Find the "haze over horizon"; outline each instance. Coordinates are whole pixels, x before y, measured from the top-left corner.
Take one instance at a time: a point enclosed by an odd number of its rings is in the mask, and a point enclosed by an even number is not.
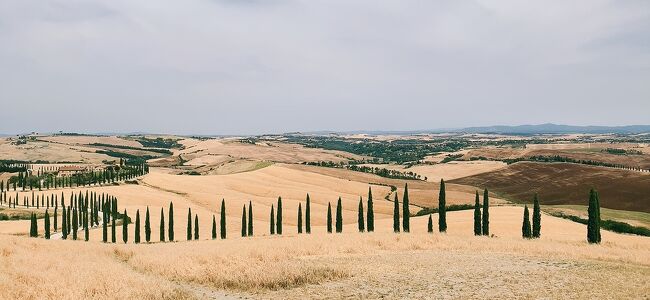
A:
[[[120,0],[47,0],[36,2],[5,0],[0,5],[0,133],[41,132],[142,132],[180,134],[252,134],[300,131],[398,131],[479,126],[535,124],[608,125],[650,124],[650,1],[611,1],[607,0],[518,2],[514,1],[379,1],[207,0],[139,2]]]

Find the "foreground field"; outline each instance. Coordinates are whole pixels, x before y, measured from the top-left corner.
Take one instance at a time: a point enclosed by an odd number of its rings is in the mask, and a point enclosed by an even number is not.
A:
[[[543,215],[542,239],[538,240],[521,240],[519,226],[522,209],[518,207],[498,207],[491,210],[494,238],[471,236],[471,211],[449,213],[449,234],[426,234],[426,218],[414,218],[411,234],[396,234],[389,232],[390,220],[380,220],[377,225],[379,232],[358,234],[352,226],[345,226],[343,234],[325,234],[323,228],[314,228],[313,235],[263,236],[251,238],[230,238],[226,240],[133,245],[91,243],[35,239],[1,235],[0,298],[6,299],[136,298],[140,299],[209,298],[282,298],[288,299],[361,297],[368,298],[547,298],[595,298],[646,298],[650,292],[647,283],[650,271],[650,239],[603,232],[603,245],[588,245],[584,240],[585,226],[565,220]],[[37,262],[37,267],[24,268]]]

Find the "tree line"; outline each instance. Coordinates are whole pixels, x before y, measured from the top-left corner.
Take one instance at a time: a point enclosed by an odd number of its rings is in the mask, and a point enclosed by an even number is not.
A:
[[[71,233],[73,240],[77,240],[80,227],[84,232],[84,240],[88,241],[90,228],[99,226],[99,212],[102,211],[102,242],[109,243],[108,229],[110,225],[110,243],[116,243],[116,233],[118,221],[122,227],[122,242],[128,243],[128,226],[133,223],[135,227],[134,243],[141,243],[141,220],[139,208],[135,214],[135,223],[130,220],[126,208],[120,215],[117,198],[106,194],[99,195],[86,191],[86,193],[72,194],[70,204],[66,207],[62,193],[60,206],[57,198],[54,196],[54,233],[58,230],[57,218],[59,206],[62,210],[62,238],[66,240]],[[484,188],[482,203],[477,190],[475,194],[473,221],[473,233],[477,236],[490,236],[489,191]],[[393,232],[411,232],[410,221],[411,216],[408,184],[405,184],[401,205],[396,192],[393,201]],[[524,206],[522,229],[522,239],[535,239],[541,237],[541,211],[538,197],[535,193],[533,200],[532,222],[531,223],[528,205]],[[599,195],[592,189],[589,196],[587,239],[588,243],[601,243]],[[357,220],[358,232],[371,232],[375,231],[373,195],[369,186],[365,209],[363,198],[359,197]],[[343,233],[343,209],[341,197],[335,203],[335,216],[332,210],[332,203],[328,202],[326,217],[327,233]],[[174,207],[172,201],[168,208],[167,223],[165,223],[165,208],[160,209],[159,242],[175,241],[174,224]],[[307,193],[303,212],[303,202],[298,204],[296,229],[298,234],[311,234],[311,199]],[[282,198],[278,196],[277,203],[271,205],[269,235],[283,235],[283,213]],[[254,235],[254,225],[253,204],[251,200],[247,205],[243,204],[241,222],[241,237],[250,237]],[[441,179],[438,200],[438,231],[444,233],[448,230],[447,219],[445,182]],[[211,239],[226,239],[226,228],[225,199],[221,200],[219,227],[217,227],[216,216],[212,215]],[[188,241],[200,239],[199,214],[193,214],[190,206],[187,215],[186,237]],[[144,242],[151,243],[151,224],[149,207],[147,206],[144,218]],[[36,215],[31,213],[30,237],[38,237],[38,224]],[[46,240],[51,237],[49,208],[45,212],[44,224]],[[428,215],[427,232],[433,233],[432,213]]]
[[[6,191],[30,190],[31,191],[36,189],[40,191],[44,189],[48,190],[53,189],[71,187],[82,187],[112,184],[116,182],[130,180],[149,173],[149,167],[145,164],[133,166],[111,167],[101,171],[90,171],[82,172],[68,176],[63,176],[56,173],[43,172],[39,171],[35,176],[29,172],[20,172],[5,182],[4,180],[0,181],[0,193]]]

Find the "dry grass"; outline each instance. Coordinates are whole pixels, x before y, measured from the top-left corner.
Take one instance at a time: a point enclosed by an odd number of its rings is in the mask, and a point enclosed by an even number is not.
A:
[[[0,157],[10,159],[30,161],[43,160],[53,162],[78,162],[95,164],[100,163],[104,160],[116,160],[108,155],[95,153],[96,149],[90,147],[71,145],[37,141],[30,141],[26,144],[22,145],[12,145],[9,143],[0,143]]]
[[[546,298],[592,298],[598,296],[606,298],[642,298],[648,295],[647,279],[650,274],[650,240],[642,238],[603,232],[604,243],[598,246],[588,245],[584,240],[584,226],[544,215],[543,239],[530,241],[519,238],[511,223],[519,223],[520,207],[493,208],[492,229],[499,238],[472,237],[470,224],[471,212],[453,212],[449,214],[450,223],[448,235],[424,233],[425,218],[413,219],[413,232],[409,234],[394,234],[389,232],[390,220],[382,220],[377,223],[378,233],[355,234],[353,226],[347,226],[342,234],[325,234],[323,227],[315,227],[313,235],[264,236],[213,241],[203,241],[142,245],[106,245],[96,242],[50,241],[1,235],[0,299],[31,298],[71,299],[76,298],[119,298],[132,299],[226,297],[279,298],[285,299],[362,297],[367,298]]]
[[[182,141],[186,148],[179,152],[186,160],[191,160],[199,158],[206,155],[217,155],[226,156],[237,159],[246,159],[262,161],[267,161],[291,163],[298,163],[306,161],[332,161],[336,162],[343,161],[350,159],[359,159],[360,156],[345,152],[312,148],[306,148],[300,145],[294,144],[271,142],[266,142],[255,144],[241,143],[231,139],[212,139],[203,141]]]

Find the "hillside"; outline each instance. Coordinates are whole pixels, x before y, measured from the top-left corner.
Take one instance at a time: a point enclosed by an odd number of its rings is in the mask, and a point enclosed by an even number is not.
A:
[[[600,202],[602,207],[615,209],[650,212],[650,173],[645,173],[608,168],[567,163],[544,163],[521,162],[512,164],[505,168],[494,171],[452,180],[452,183],[483,187],[488,187],[492,191],[512,201],[530,203],[534,193],[538,193],[542,204],[576,204],[583,205],[587,203],[589,190],[593,187],[597,188],[600,195]]]

